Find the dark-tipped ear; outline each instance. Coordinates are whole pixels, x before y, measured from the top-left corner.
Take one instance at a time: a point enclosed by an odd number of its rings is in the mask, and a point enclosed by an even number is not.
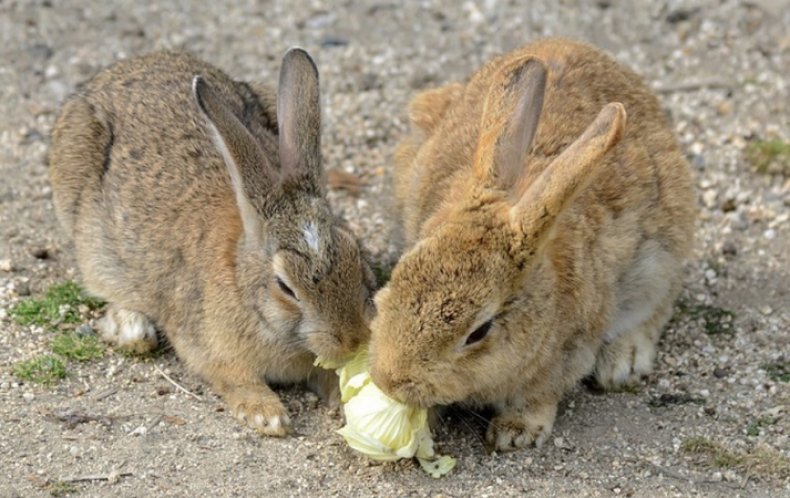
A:
[[[248,242],[255,240],[260,234],[260,215],[257,208],[265,211],[264,201],[270,197],[277,179],[277,174],[273,169],[271,164],[250,132],[222,101],[219,96],[205,80],[202,76],[196,76],[193,80],[193,94],[197,104],[205,118],[211,139],[222,156],[228,169]]]
[[[580,136],[547,167],[528,187],[516,204],[511,209],[511,222],[519,233],[524,236],[532,248],[537,249],[546,239],[556,219],[572,202],[578,193],[583,191],[605,164],[602,160],[603,156],[620,141],[623,135],[626,122],[626,111],[621,103],[610,103],[603,108],[595,119]]]
[[[307,52],[299,48],[292,48],[284,55],[281,67],[277,100],[277,115],[279,126],[279,150],[281,166],[284,177],[295,177],[301,182],[305,180],[319,192],[323,190],[324,181],[321,163],[320,138],[321,128],[319,81],[317,67]]]
[[[512,188],[522,173],[525,159],[529,152],[537,129],[542,109],[547,75],[546,69],[543,63],[535,59],[528,59],[506,68],[491,86],[484,105],[478,147],[475,160],[475,171],[479,178],[484,179],[492,185],[506,190]]]

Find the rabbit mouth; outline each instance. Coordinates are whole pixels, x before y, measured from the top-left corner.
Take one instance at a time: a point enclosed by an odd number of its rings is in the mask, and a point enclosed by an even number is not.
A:
[[[344,346],[334,333],[323,331],[311,331],[309,332],[300,332],[306,343],[309,350],[319,356],[329,360],[343,362],[349,359],[353,352],[350,348]]]
[[[447,399],[425,391],[426,386],[413,385],[402,387],[400,392],[396,399],[407,405],[423,409],[429,409],[434,407],[452,404],[454,400]]]
[[[420,391],[417,386],[410,382],[408,382],[397,386],[393,389],[385,390],[386,393],[391,397],[404,404],[415,407],[422,408],[428,408],[432,405]]]
[[[433,390],[430,386],[424,383],[419,383],[409,380],[396,383],[384,382],[382,387],[374,378],[374,382],[389,396],[398,401],[409,406],[426,409],[439,405],[450,404],[432,392]]]

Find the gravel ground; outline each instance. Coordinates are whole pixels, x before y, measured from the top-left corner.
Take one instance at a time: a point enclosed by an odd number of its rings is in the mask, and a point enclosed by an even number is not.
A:
[[[748,144],[767,139],[790,140],[790,10],[786,0],[619,2],[615,1],[343,2],[342,8],[320,0],[280,2],[161,2],[0,1],[0,365],[0,496],[31,496],[71,492],[87,496],[252,496],[469,496],[790,496],[790,393],[771,365],[787,365],[790,358],[790,181],[787,176],[758,174],[746,159]],[[109,351],[101,360],[69,365],[70,376],[50,388],[23,382],[13,375],[13,365],[48,350],[51,332],[15,324],[8,311],[18,300],[39,295],[54,283],[77,278],[70,244],[58,233],[46,172],[48,135],[62,100],[80,83],[111,61],[160,48],[186,48],[241,79],[274,81],[282,52],[297,43],[312,52],[321,71],[325,121],[324,148],[326,167],[353,174],[364,183],[357,196],[341,190],[330,193],[333,202],[382,266],[397,259],[388,204],[389,159],[406,126],[405,105],[416,90],[463,78],[489,57],[546,35],[565,35],[593,42],[640,72],[661,96],[695,172],[700,210],[696,256],[689,264],[681,304],[661,343],[656,372],[638,390],[601,394],[581,386],[563,402],[551,442],[544,448],[503,455],[486,455],[482,443],[483,425],[469,413],[452,413],[436,437],[441,452],[458,457],[457,469],[446,479],[432,480],[411,462],[373,466],[350,451],[333,431],[341,424],[313,395],[295,387],[281,391],[295,418],[295,435],[281,440],[259,438],[230,419],[219,399],[170,354],[140,360]],[[182,394],[162,377],[160,368],[197,396]]]

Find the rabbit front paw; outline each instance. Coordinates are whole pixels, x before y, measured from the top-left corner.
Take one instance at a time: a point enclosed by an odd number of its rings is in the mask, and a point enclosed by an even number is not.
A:
[[[340,389],[337,375],[333,370],[315,369],[312,374],[308,379],[307,383],[309,388],[321,398],[328,406],[331,413],[342,412],[342,407]]]
[[[142,313],[128,310],[115,306],[110,306],[104,317],[97,322],[97,327],[104,340],[125,350],[140,354],[147,353],[154,350],[158,345],[156,329],[152,322]]]
[[[502,452],[512,451],[529,446],[541,447],[552,431],[557,408],[557,403],[548,403],[521,409],[515,408],[507,408],[498,415],[492,418],[486,434],[486,441],[490,449]]]
[[[599,385],[606,389],[616,389],[624,385],[632,385],[638,383],[642,377],[649,375],[652,371],[656,353],[657,333],[650,334],[645,330],[640,329],[620,336],[614,342],[604,345],[597,358],[595,368],[595,378]]]
[[[231,408],[231,415],[244,424],[255,430],[262,435],[280,437],[287,435],[290,427],[290,419],[286,409],[277,395],[265,386],[251,386],[239,386],[226,395]]]

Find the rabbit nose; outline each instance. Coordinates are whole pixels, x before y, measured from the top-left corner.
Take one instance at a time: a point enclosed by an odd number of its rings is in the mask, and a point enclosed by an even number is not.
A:
[[[368,343],[369,331],[363,324],[362,326],[356,327],[343,336],[344,347],[349,351],[356,352],[360,347],[362,345]]]
[[[346,332],[340,336],[344,346],[348,351],[356,352],[360,346],[368,343],[370,338],[370,329],[363,319],[350,320],[341,325],[339,329]]]
[[[393,378],[391,374],[388,370],[383,368],[377,364],[371,365],[370,373],[373,383],[388,395],[392,395],[393,387]]]

